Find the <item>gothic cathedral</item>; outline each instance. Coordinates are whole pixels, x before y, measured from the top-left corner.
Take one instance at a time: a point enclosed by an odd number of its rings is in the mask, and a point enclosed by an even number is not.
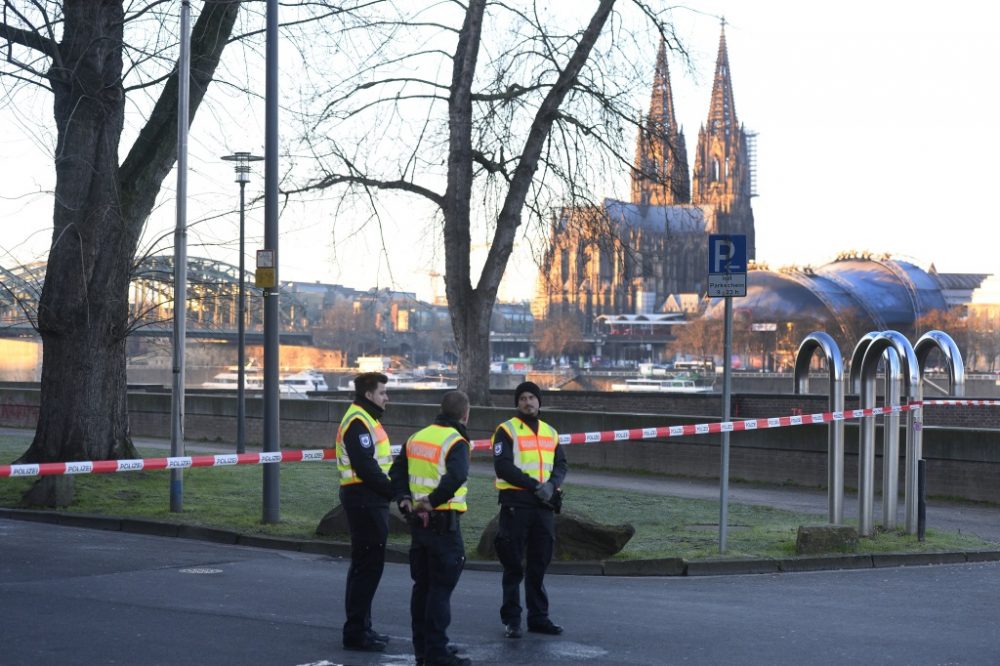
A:
[[[640,122],[632,173],[631,202],[605,199],[602,206],[565,208],[555,222],[531,309],[537,319],[566,314],[578,317],[585,334],[591,334],[599,315],[656,313],[666,311],[670,302],[699,301],[706,291],[708,234],[719,233],[747,234],[748,259],[755,256],[754,218],[751,203],[753,193],[753,137],[738,123],[723,24],[707,123],[699,131],[693,171],[689,179],[685,137],[676,120],[665,47],[661,40],[657,59],[648,116]]]

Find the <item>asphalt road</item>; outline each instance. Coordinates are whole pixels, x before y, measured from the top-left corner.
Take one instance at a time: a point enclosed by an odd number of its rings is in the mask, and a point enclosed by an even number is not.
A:
[[[408,638],[409,573],[404,565],[388,564],[374,609],[376,628],[393,636],[388,651],[380,656],[343,652],[339,644],[346,561],[329,557],[0,519],[0,663],[10,666],[60,664],[224,665],[253,664],[284,666],[405,666],[413,663]],[[547,580],[555,620],[567,628],[561,637],[528,635],[519,641],[503,639],[498,615],[499,579],[495,572],[465,571],[454,596],[451,637],[476,664],[608,665],[731,664],[1000,664],[1000,626],[997,622],[1000,563],[986,563],[769,575],[653,578],[550,576]]]

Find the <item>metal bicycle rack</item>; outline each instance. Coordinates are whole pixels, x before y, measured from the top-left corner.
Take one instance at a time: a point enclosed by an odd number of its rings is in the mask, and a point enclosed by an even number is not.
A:
[[[917,404],[907,411],[904,490],[905,528],[908,534],[917,532],[917,484],[918,464],[922,456],[922,413],[923,377],[928,356],[936,348],[943,355],[949,375],[949,395],[964,397],[965,378],[964,365],[960,351],[951,337],[942,331],[933,330],[926,333],[913,345],[898,331],[869,332],[860,339],[853,350],[847,383],[851,390],[859,395],[861,409],[873,409],[876,401],[875,380],[881,360],[885,360],[885,406],[901,405],[901,383],[907,402]],[[840,351],[832,337],[823,332],[812,332],[803,339],[797,352],[793,380],[795,394],[808,392],[808,375],[813,353],[822,350],[830,370],[830,411],[843,413],[844,406],[844,375]],[[875,417],[864,417],[860,425],[858,475],[859,533],[866,536],[872,534],[874,521]],[[883,433],[883,478],[882,509],[883,527],[895,528],[897,515],[900,416],[898,412],[886,411]],[[834,524],[843,524],[844,425],[842,419],[830,422],[828,438],[828,477],[829,521]]]
[[[964,397],[965,381],[964,363],[960,352],[955,342],[947,333],[937,330],[930,330],[920,337],[914,346],[915,352],[920,370],[921,381],[922,381],[928,355],[933,349],[938,349],[944,357],[949,374],[949,395],[956,397]]]
[[[860,389],[860,408],[871,409],[875,407],[875,381],[879,363],[887,350],[894,350],[897,358],[895,378],[891,356],[887,366],[887,381],[898,381],[899,376],[904,380],[905,396],[908,402],[920,402],[922,398],[922,386],[917,358],[913,347],[903,335],[895,331],[884,331],[871,338],[864,351],[859,373]],[[874,506],[875,423],[873,418],[863,418],[861,424],[859,447],[859,533],[867,537],[873,532]],[[907,412],[905,485],[904,496],[906,529],[907,533],[916,533],[917,519],[917,495],[915,491],[917,464],[921,451],[921,411],[918,407]],[[884,468],[898,462],[898,455],[892,456],[890,451],[885,451]],[[884,487],[883,498],[894,505],[896,493]],[[895,511],[882,517],[894,525]],[[896,477],[892,473],[890,486],[894,486]],[[889,478],[889,472],[883,474],[884,484]],[[887,401],[894,396],[886,394]],[[887,422],[886,434],[890,430]],[[898,427],[895,431],[898,438]]]
[[[938,349],[945,358],[949,374],[949,394],[958,397],[964,397],[965,381],[964,363],[960,351],[951,337],[942,331],[932,330],[920,337],[914,347],[917,362],[920,393],[917,399],[922,401],[922,385],[924,372],[928,355],[934,349]],[[916,491],[918,463],[922,458],[922,421],[918,418],[913,462],[907,454],[906,499],[906,533],[915,533],[918,528],[918,507],[919,497]],[[922,420],[922,409],[919,413]]]
[[[829,406],[831,412],[842,414],[844,409],[844,387],[843,360],[838,346],[833,338],[825,332],[812,332],[803,339],[796,354],[793,381],[795,394],[803,394],[808,392],[809,371],[813,355],[818,349],[823,352],[829,372]],[[843,524],[844,452],[844,423],[842,419],[834,419],[828,426],[828,518],[830,523],[838,525]]]
[[[883,435],[882,515],[884,528],[895,528],[898,505],[899,428],[900,419],[898,413],[890,411],[884,414]],[[894,348],[888,347],[883,354],[886,364],[884,395],[885,405],[898,405],[900,400],[900,368],[898,354]],[[861,369],[864,355],[873,340],[880,332],[870,332],[859,340],[852,355],[849,381],[852,392],[861,395]],[[861,468],[859,464],[859,475],[858,488],[862,488],[861,477]]]

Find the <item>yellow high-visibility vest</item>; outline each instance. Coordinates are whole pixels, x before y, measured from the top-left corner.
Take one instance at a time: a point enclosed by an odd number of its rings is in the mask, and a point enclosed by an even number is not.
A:
[[[363,483],[361,479],[357,476],[350,462],[343,439],[344,435],[354,420],[360,420],[366,428],[373,439],[374,457],[383,472],[387,474],[392,462],[391,449],[389,439],[381,424],[366,411],[356,404],[352,403],[348,408],[339,425],[335,441],[337,462],[341,486]]]
[[[501,424],[498,428],[507,432],[513,443],[514,462],[517,467],[540,483],[546,482],[551,474],[554,462],[554,453],[558,440],[558,432],[544,421],[538,420],[538,431],[537,436],[527,424],[519,418],[515,417]],[[494,486],[500,490],[523,489],[498,477]]]
[[[409,486],[412,497],[427,497],[438,485],[441,478],[446,472],[446,459],[452,447],[457,443],[464,440],[461,434],[453,427],[434,424],[419,431],[410,437],[406,444]],[[452,498],[443,504],[436,506],[433,510],[452,510],[462,512],[467,511],[467,481],[457,490]]]

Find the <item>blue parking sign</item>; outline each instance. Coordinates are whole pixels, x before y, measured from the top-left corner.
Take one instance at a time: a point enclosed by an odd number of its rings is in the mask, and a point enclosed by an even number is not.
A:
[[[711,234],[709,238],[709,274],[736,273],[746,273],[747,269],[746,235],[740,234]]]
[[[737,296],[741,297],[746,296],[746,277],[747,267],[746,234],[711,234],[709,238],[708,269],[708,296],[714,297]]]

